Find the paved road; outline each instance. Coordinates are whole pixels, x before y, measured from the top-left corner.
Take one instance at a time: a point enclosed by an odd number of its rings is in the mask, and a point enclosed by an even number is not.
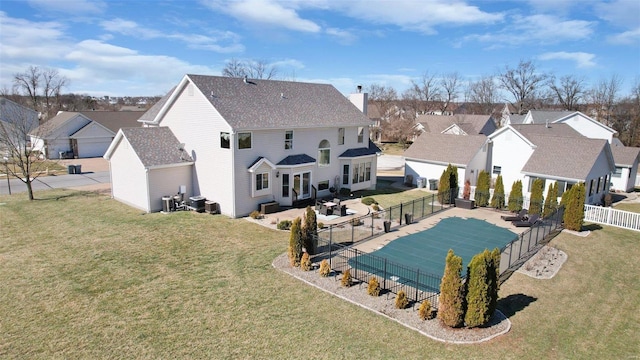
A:
[[[44,176],[36,178],[32,184],[33,191],[46,190],[57,188],[70,188],[91,185],[110,183],[109,171],[101,171],[99,172],[87,172],[80,174],[49,176]],[[11,194],[26,192],[26,185],[21,181],[17,179],[10,179]],[[7,181],[5,177],[0,180],[0,194],[4,195],[9,194]]]

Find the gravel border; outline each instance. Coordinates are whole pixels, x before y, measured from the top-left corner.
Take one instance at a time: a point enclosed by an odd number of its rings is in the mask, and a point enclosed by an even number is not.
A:
[[[461,344],[472,344],[487,341],[510,331],[511,323],[505,315],[497,309],[487,326],[471,329],[453,329],[443,325],[438,319],[434,319],[423,321],[418,316],[417,307],[400,310],[395,308],[395,298],[393,294],[383,295],[376,297],[368,295],[366,291],[366,283],[357,284],[349,288],[342,287],[337,276],[321,277],[316,269],[309,271],[304,271],[299,268],[290,266],[288,257],[286,253],[275,258],[272,264],[273,267],[323,291],[327,292],[337,297],[374,312],[432,339],[446,343]]]

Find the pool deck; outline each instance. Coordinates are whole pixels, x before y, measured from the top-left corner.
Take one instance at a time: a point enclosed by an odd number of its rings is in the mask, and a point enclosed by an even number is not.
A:
[[[385,233],[377,237],[355,244],[354,248],[367,253],[372,252],[399,238],[410,234],[414,234],[434,227],[440,220],[451,217],[472,218],[486,221],[497,226],[505,228],[517,234],[523,233],[530,228],[526,227],[515,227],[511,222],[501,219],[501,216],[510,215],[510,213],[487,208],[477,208],[470,210],[455,207],[451,207],[426,218],[420,220],[408,225],[393,229],[390,233]]]

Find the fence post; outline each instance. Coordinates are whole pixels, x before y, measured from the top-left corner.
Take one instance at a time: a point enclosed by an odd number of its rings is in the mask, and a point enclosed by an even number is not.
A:
[[[432,194],[431,197],[431,214],[435,213],[434,212],[434,206],[435,198],[435,194]]]
[[[606,224],[610,224],[612,223],[611,219],[613,212],[611,207],[608,207],[607,210],[607,217]]]
[[[416,288],[415,295],[414,301],[417,302],[418,300],[419,278],[419,269],[417,269],[416,272],[416,283],[415,290]]]
[[[386,289],[387,270],[387,259],[385,256],[384,261],[383,278],[383,288]]]
[[[400,203],[400,205],[399,226],[403,225],[402,224],[403,210],[403,203]]]
[[[332,225],[330,225],[329,228],[329,264],[331,268],[332,266]]]
[[[378,212],[373,212],[371,215],[371,235],[373,238],[374,234],[374,226],[375,214]]]
[[[354,278],[358,279],[357,275],[358,269],[358,251],[355,247],[354,249],[355,253],[355,258],[354,256],[355,261],[354,262],[355,266],[354,268],[355,270],[353,276]]]
[[[355,230],[355,224],[353,220],[351,222],[351,243],[354,243],[355,232],[354,228]],[[359,219],[358,220],[359,222]]]

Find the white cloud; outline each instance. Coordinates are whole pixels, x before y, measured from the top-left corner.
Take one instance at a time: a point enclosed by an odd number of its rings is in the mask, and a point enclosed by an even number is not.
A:
[[[117,18],[117,19],[102,21],[100,24],[104,30],[111,32],[146,40],[160,38],[177,40],[186,43],[189,48],[207,50],[222,53],[231,53],[244,51],[244,46],[238,43],[241,38],[236,34],[229,31],[210,31],[212,36],[197,34],[192,34],[174,33],[170,34],[142,26],[133,21]]]
[[[41,10],[55,12],[60,12],[72,14],[93,13],[101,13],[108,7],[104,1],[94,0],[29,0],[28,2],[30,6],[36,9]]]
[[[320,31],[321,27],[312,21],[301,18],[292,6],[296,6],[295,2],[284,2],[280,3],[268,0],[246,0],[229,2],[222,0],[210,0],[203,3],[213,9],[230,15],[246,24],[253,24],[255,23],[304,32],[316,33]]]
[[[574,61],[578,68],[588,68],[593,67],[597,64],[593,61],[596,55],[592,54],[583,52],[563,52],[551,52],[542,54],[538,58],[543,61],[556,60],[565,60]]]
[[[516,15],[511,18],[511,24],[498,32],[493,33],[477,34],[469,35],[464,38],[465,41],[478,41],[488,43],[492,43],[492,45],[528,45],[532,43],[541,43],[545,44],[556,43],[569,40],[588,40],[593,33],[594,22],[582,20],[567,20],[551,15],[535,14],[537,15],[525,16]]]
[[[613,35],[608,38],[609,41],[615,44],[636,44],[640,42],[640,26],[638,28]]]
[[[326,28],[325,32],[329,35],[330,35],[338,39],[343,44],[347,45],[353,43],[357,38],[357,37],[353,32],[340,29],[336,28]]]
[[[602,2],[595,5],[595,13],[601,18],[607,21],[613,26],[621,28],[633,29],[637,27],[640,22],[640,2],[636,0],[616,0],[609,2]]]
[[[68,44],[64,34],[65,28],[63,24],[56,22],[32,22],[27,20],[8,17],[4,12],[0,12],[0,22],[2,25],[2,41],[0,41],[0,54],[4,64],[10,60],[26,60],[35,61],[43,59],[54,59],[64,54],[69,45]]]

